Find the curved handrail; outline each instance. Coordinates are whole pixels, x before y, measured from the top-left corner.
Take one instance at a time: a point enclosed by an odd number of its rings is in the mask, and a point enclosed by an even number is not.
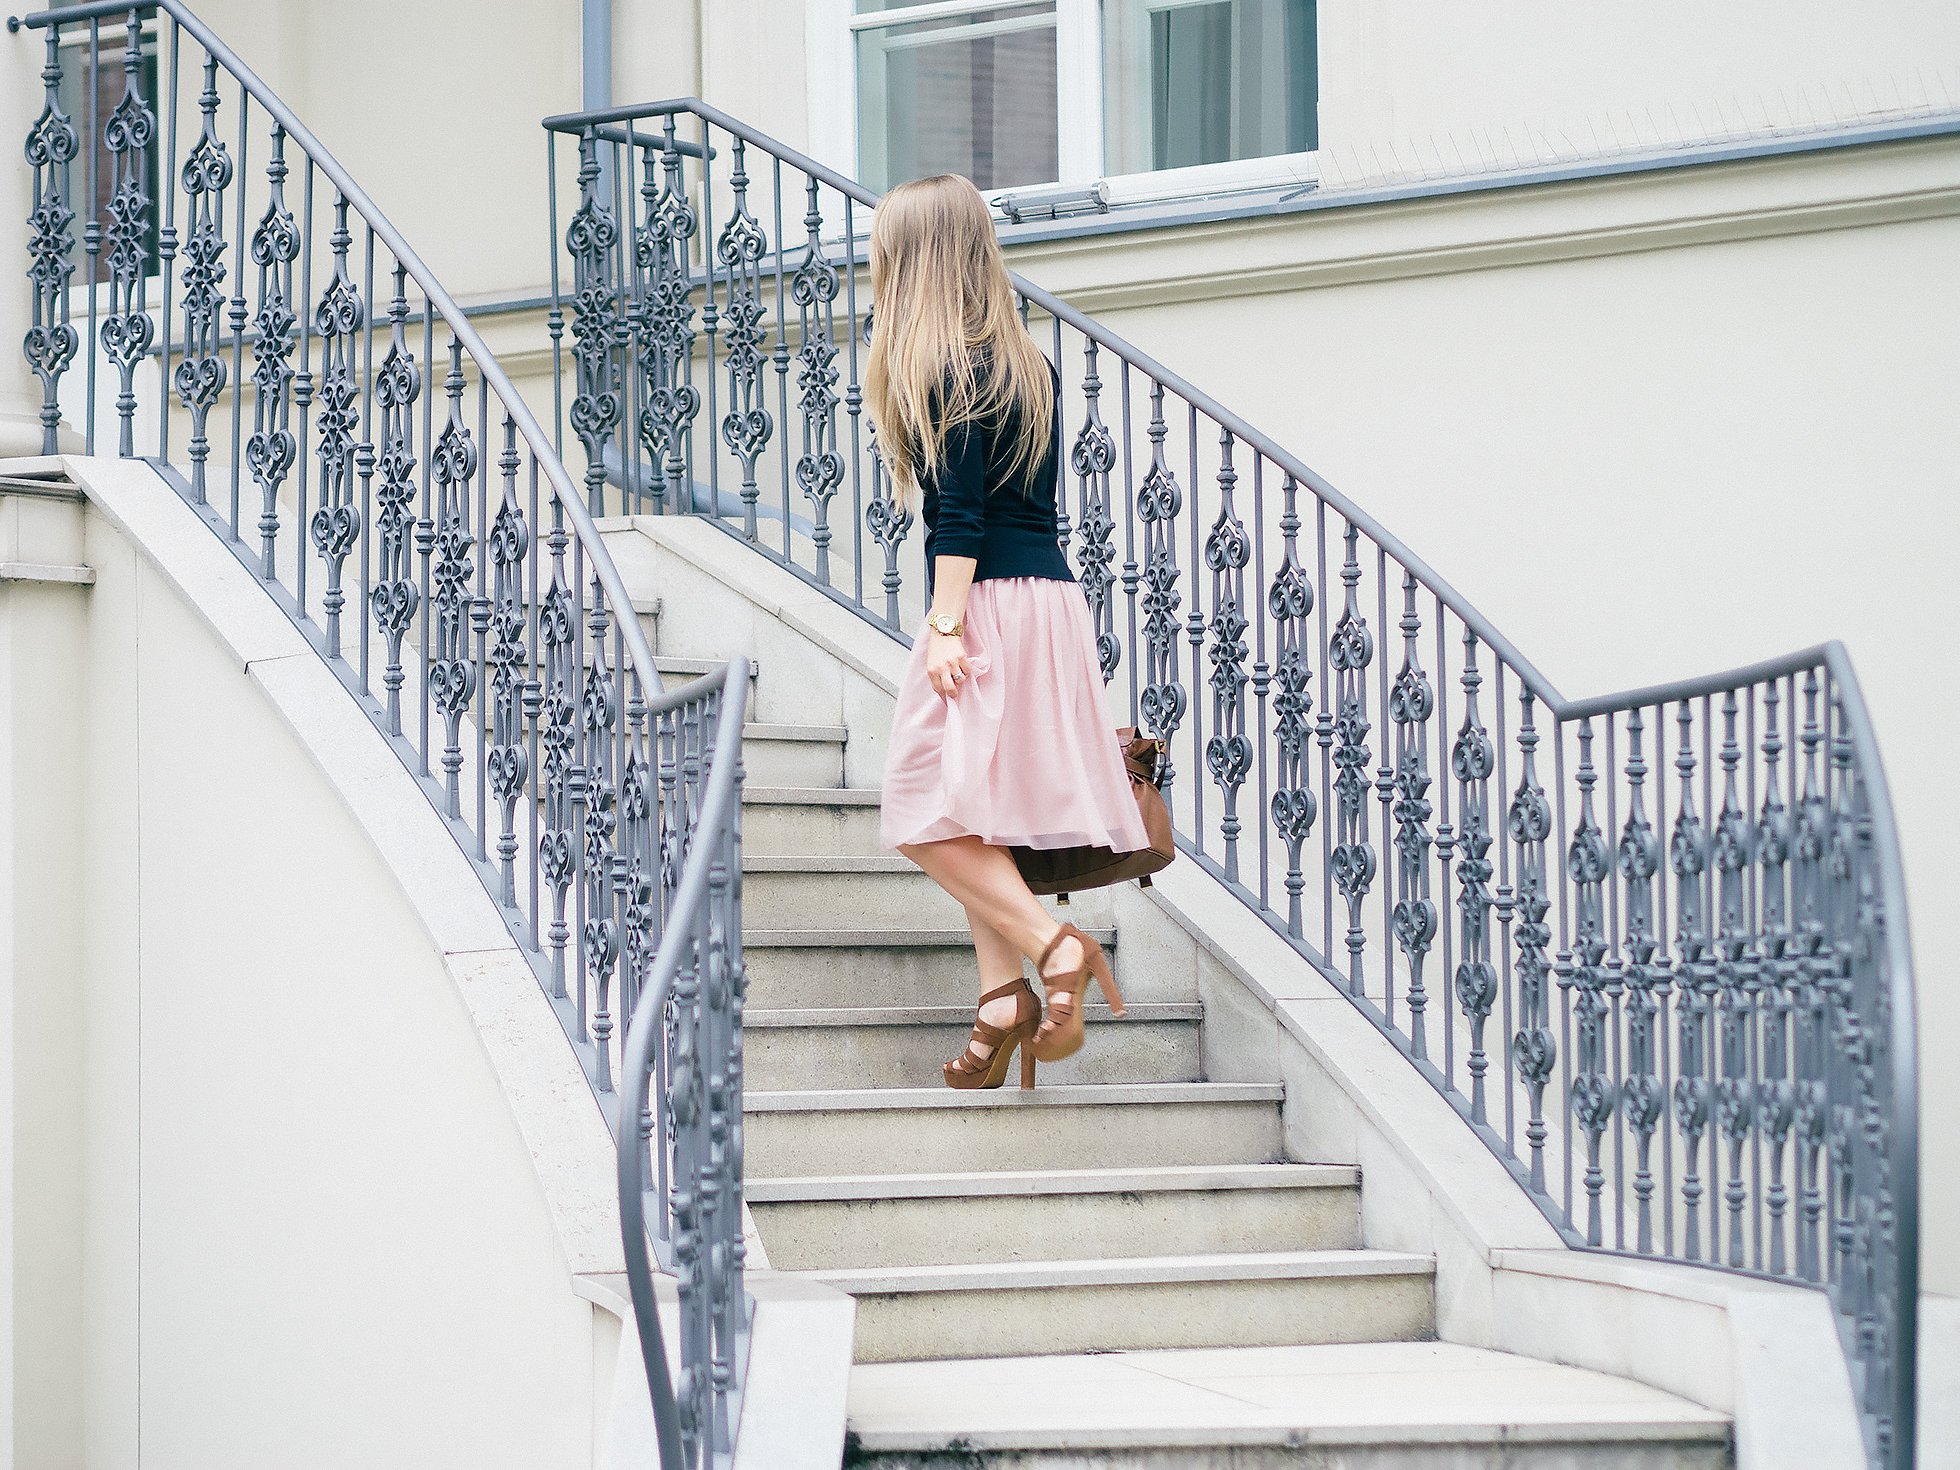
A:
[[[628,1020],[622,1064],[622,1119],[617,1148],[618,1190],[625,1261],[663,1470],[683,1470],[697,1462],[684,1438],[653,1288],[654,1267],[649,1255],[646,1201],[653,1192],[645,1135],[654,1131],[649,1096],[678,975],[685,967],[725,968],[713,983],[739,994],[740,910],[729,894],[739,892],[739,844],[736,836],[741,786],[740,749],[753,666],[745,654],[741,654],[667,697],[671,707],[720,696],[710,766],[690,848],[649,978]],[[716,1421],[740,1410],[710,1404],[708,1375],[683,1376],[682,1393],[696,1396],[687,1419],[695,1438],[707,1431],[712,1442],[731,1443],[733,1427]],[[729,1276],[739,1311],[740,1262],[731,1251],[718,1268]],[[700,1262],[696,1245],[693,1258],[678,1250],[686,1269],[716,1272],[716,1261]],[[684,1361],[706,1362],[714,1352],[688,1352],[684,1343]],[[739,1189],[731,1202],[737,1237],[741,1226]],[[726,972],[730,940],[736,947],[732,976]],[[728,1037],[739,1058],[738,1021]],[[709,1059],[712,1066],[728,1067],[728,1055]],[[698,1202],[701,1191],[697,1183],[685,1191]],[[710,932],[717,919],[724,927],[719,937]],[[676,1091],[696,1084],[677,1078]],[[726,1324],[711,1320],[711,1334]]]

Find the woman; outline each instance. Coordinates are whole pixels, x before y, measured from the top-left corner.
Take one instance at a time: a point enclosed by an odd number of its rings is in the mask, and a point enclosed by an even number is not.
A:
[[[923,492],[930,611],[898,693],[882,799],[881,835],[963,905],[972,932],[980,970],[980,1005],[969,1048],[943,1068],[952,1088],[999,1088],[1018,1047],[1023,1088],[1033,1087],[1035,1062],[1065,1059],[1083,1045],[1083,993],[1093,973],[1115,1015],[1124,1012],[1101,945],[1072,924],[1058,924],[1030,891],[1006,848],[1097,844],[1121,853],[1145,846],[1147,839],[1102,697],[1102,682],[1088,607],[1059,546],[1057,512],[1060,380],[1022,324],[986,204],[966,177],[943,175],[898,186],[875,209],[869,264],[877,314],[864,382],[884,461],[902,498]],[[1022,956],[1032,958],[1046,993],[1046,1010],[1023,976]]]

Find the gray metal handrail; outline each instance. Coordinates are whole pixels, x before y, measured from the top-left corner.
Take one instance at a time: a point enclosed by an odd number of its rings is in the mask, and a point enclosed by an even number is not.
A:
[[[644,1128],[681,1144],[652,1170],[662,1187],[649,1227],[655,1248],[715,1263],[682,1273],[681,1395],[660,1426],[665,1442],[696,1443],[689,1416],[729,1417],[746,1363],[726,1339],[685,1326],[700,1312],[745,1325],[740,1223],[739,1014],[669,993],[660,1013],[677,1028],[709,1028],[725,1052],[713,1075],[738,1079],[734,1098],[663,1088],[649,1126],[646,1076],[636,1075],[624,1127],[614,1081],[627,1043],[614,1018],[639,1006],[700,836],[716,717],[727,704],[738,739],[748,682],[730,699],[728,674],[665,692],[637,609],[557,451],[453,298],[352,178],[266,85],[178,0],[81,5],[9,19],[9,28],[46,30],[42,110],[25,141],[34,194],[27,234],[33,313],[22,351],[43,387],[44,448],[55,453],[64,416],[81,426],[87,453],[98,453],[97,418],[113,416],[113,453],[149,459],[304,635],[398,754],[476,870],[559,1019],[622,1152],[650,1166]],[[709,847],[733,841],[740,813],[721,802]],[[646,1310],[638,1323],[649,1364],[661,1359],[658,1317]],[[64,80],[78,80],[84,119],[64,111]],[[639,1188],[621,1206],[647,1226],[646,1193]],[[645,1264],[646,1235],[627,1241],[629,1263]],[[738,889],[716,911],[739,927]],[[730,1435],[700,1441],[725,1457]]]
[[[650,974],[629,1019],[622,1070],[623,1120],[638,1120],[638,1128],[622,1127],[617,1152],[621,1225],[629,1283],[663,1470],[721,1463],[734,1448],[751,1313],[742,1285],[741,1176],[741,1013],[744,984],[740,901],[741,738],[753,670],[747,656],[739,656],[666,698],[678,709],[697,705],[695,760],[706,767],[689,849]],[[670,1371],[658,1317],[649,1239],[681,1286],[681,1368],[677,1390]],[[666,1128],[649,1103],[654,1085],[662,1087]]]
[[[1834,643],[1727,672],[1600,698],[1569,700],[1427,563],[1272,438],[1067,303],[1016,276],[1024,316],[1063,374],[1067,437],[1060,534],[1089,604],[1110,696],[1170,748],[1169,802],[1181,845],[1338,986],[1459,1112],[1572,1245],[1810,1283],[1830,1292],[1859,1396],[1873,1465],[1912,1463],[1918,1185],[1911,968],[1900,861],[1874,737],[1843,650]],[[871,191],[695,98],[546,118],[552,175],[552,333],[561,433],[583,447],[589,508],[701,515],[903,643],[923,611],[921,539],[884,473],[859,380]],[[560,232],[555,169],[566,142],[577,152],[577,205]]]

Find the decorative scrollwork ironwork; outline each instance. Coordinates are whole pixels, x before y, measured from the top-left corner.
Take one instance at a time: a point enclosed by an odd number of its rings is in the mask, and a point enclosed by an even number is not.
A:
[[[262,496],[259,523],[261,577],[275,579],[280,491],[297,458],[297,441],[290,426],[296,372],[289,360],[299,325],[293,289],[293,264],[301,250],[298,224],[284,201],[284,182],[289,172],[284,153],[286,134],[275,126],[267,168],[269,201],[251,237],[250,252],[258,270],[258,304],[254,317],[254,427],[246,446],[246,463]]]
[[[1097,371],[1097,343],[1087,339],[1084,349],[1084,420],[1071,448],[1070,465],[1080,484],[1083,509],[1076,560],[1078,580],[1089,605],[1101,672],[1106,684],[1120,666],[1121,648],[1115,633],[1110,593],[1113,577],[1115,523],[1111,512],[1110,475],[1116,461],[1116,442],[1100,416],[1101,380]]]
[[[1614,1110],[1615,1097],[1607,1075],[1608,1060],[1605,1029],[1608,979],[1603,963],[1609,945],[1605,925],[1604,883],[1612,868],[1605,837],[1595,815],[1593,793],[1599,777],[1592,756],[1592,721],[1586,717],[1578,725],[1579,764],[1575,775],[1579,791],[1579,816],[1567,849],[1566,872],[1574,887],[1574,949],[1560,968],[1560,985],[1570,990],[1576,1031],[1571,1088],[1571,1111],[1586,1140],[1586,1165],[1582,1181],[1587,1203],[1586,1242],[1595,1246],[1603,1244],[1601,1143]]]
[[[25,141],[25,160],[33,172],[33,206],[27,220],[33,305],[30,326],[22,342],[26,362],[42,384],[43,453],[53,454],[59,451],[59,382],[78,351],[79,337],[69,318],[68,283],[75,269],[72,256],[75,243],[70,166],[79,150],[79,134],[60,104],[59,30],[49,27],[42,75],[44,104]]]
[[[375,494],[377,509],[374,525],[378,548],[370,606],[386,647],[383,680],[386,702],[386,726],[391,736],[402,733],[400,692],[405,679],[401,653],[405,634],[421,601],[413,570],[413,503],[415,498],[414,407],[421,393],[421,370],[404,337],[408,311],[405,269],[397,264],[388,312],[391,342],[374,377],[373,389],[380,429],[378,465],[382,476]]]
[[[1482,718],[1478,697],[1484,680],[1477,664],[1478,639],[1473,630],[1464,630],[1464,663],[1460,681],[1464,694],[1464,715],[1452,749],[1451,770],[1457,783],[1461,854],[1458,865],[1461,954],[1453,979],[1455,998],[1469,1024],[1468,1072],[1472,1121],[1487,1121],[1487,1057],[1484,1035],[1497,994],[1497,972],[1492,962],[1491,879],[1495,870],[1489,855],[1494,839],[1490,816],[1490,779],[1495,769],[1495,749]]]
[[[1393,811],[1398,865],[1396,899],[1391,916],[1394,935],[1408,966],[1409,1037],[1413,1056],[1427,1057],[1426,1024],[1427,995],[1423,978],[1424,962],[1437,930],[1437,911],[1430,897],[1429,854],[1434,841],[1427,825],[1435,809],[1427,797],[1431,782],[1427,751],[1427,723],[1435,711],[1435,692],[1421,663],[1416,641],[1422,626],[1417,610],[1418,583],[1413,573],[1404,573],[1404,610],[1399,625],[1404,641],[1404,658],[1390,691],[1388,712],[1396,731]]]
[[[733,142],[731,215],[716,240],[714,256],[724,272],[725,297],[720,314],[725,324],[726,368],[729,406],[720,423],[721,438],[740,465],[745,536],[753,542],[758,535],[756,464],[773,433],[773,419],[763,402],[763,354],[761,262],[768,249],[766,236],[748,206],[744,140],[738,137]]]
[[[352,237],[347,225],[347,200],[339,196],[335,209],[335,227],[331,240],[334,270],[313,317],[321,348],[315,452],[319,461],[318,504],[308,526],[313,545],[326,564],[327,584],[322,604],[329,657],[340,653],[340,615],[346,599],[340,585],[343,566],[360,530],[360,514],[353,490],[354,453],[360,429],[360,392],[355,361],[357,345],[365,320],[365,307],[348,273],[348,252]]]
[[[1152,463],[1137,493],[1137,515],[1142,527],[1144,595],[1145,683],[1140,702],[1142,717],[1151,734],[1169,743],[1181,724],[1187,708],[1188,694],[1177,676],[1177,611],[1181,602],[1174,526],[1183,504],[1183,492],[1166,461],[1164,446],[1168,431],[1163,412],[1164,385],[1153,382],[1149,431]],[[1175,775],[1167,758],[1163,784],[1168,788]]]
[[[183,356],[173,372],[174,388],[191,416],[190,483],[194,499],[201,504],[207,500],[206,469],[210,446],[206,433],[208,413],[227,385],[227,365],[219,349],[219,327],[225,274],[224,193],[233,179],[233,163],[215,128],[218,103],[216,58],[207,58],[199,101],[201,124],[199,136],[181,170],[180,185],[186,198],[189,220],[184,246],[183,291],[184,337]]]
[[[469,654],[469,582],[475,570],[472,554],[476,545],[470,521],[469,488],[478,470],[478,451],[472,432],[464,425],[461,401],[465,384],[460,345],[452,340],[450,368],[444,380],[449,413],[430,453],[435,503],[431,605],[435,626],[426,666],[430,701],[446,722],[446,743],[441,760],[451,817],[461,816],[461,721],[476,692],[477,670]]]
[[[1297,509],[1298,482],[1289,473],[1283,483],[1282,557],[1266,599],[1276,645],[1274,709],[1278,758],[1274,791],[1268,813],[1287,851],[1285,886],[1288,897],[1288,931],[1295,939],[1302,937],[1303,847],[1319,808],[1310,784],[1309,755],[1312,702],[1307,622],[1315,603],[1314,589],[1299,560],[1297,542],[1300,520]]]
[[[565,554],[570,538],[564,525],[562,508],[553,502],[551,528],[545,537],[551,560],[547,588],[539,605],[537,633],[544,663],[535,719],[543,783],[542,831],[539,838],[539,869],[551,896],[551,918],[545,938],[552,964],[554,997],[567,997],[565,953],[570,934],[567,912],[569,890],[577,860],[575,799],[582,788],[576,765],[578,676],[576,610],[566,573]]]
[[[1728,1265],[1745,1265],[1743,1211],[1746,1200],[1743,1157],[1750,1140],[1755,1107],[1753,1083],[1755,1011],[1761,979],[1753,950],[1751,917],[1747,914],[1746,873],[1753,861],[1751,823],[1741,801],[1736,777],[1742,754],[1737,737],[1738,699],[1733,689],[1723,697],[1724,738],[1719,757],[1724,771],[1724,797],[1713,835],[1712,854],[1717,904],[1716,966],[1719,1003],[1719,1076],[1715,1088],[1716,1119],[1729,1151],[1723,1199],[1728,1211]]]
[[[1620,1107],[1634,1135],[1634,1188],[1636,1251],[1650,1255],[1655,1249],[1653,1198],[1655,1187],[1651,1158],[1655,1131],[1667,1107],[1657,1054],[1656,1018],[1669,988],[1667,967],[1655,963],[1659,940],[1656,926],[1654,882],[1661,865],[1660,843],[1646,812],[1645,782],[1649,771],[1643,753],[1644,724],[1639,708],[1627,714],[1629,752],[1625,768],[1628,787],[1628,813],[1618,842],[1617,867],[1623,883],[1625,908],[1627,1052]]]
[[[138,404],[134,384],[135,367],[149,354],[155,340],[155,324],[146,307],[147,265],[154,223],[154,202],[148,192],[150,150],[155,140],[156,117],[142,90],[141,20],[133,10],[127,23],[127,39],[123,57],[124,93],[104,123],[103,141],[110,158],[110,188],[104,262],[109,276],[105,313],[99,329],[102,352],[118,372],[119,455],[134,457],[134,417]]]
[[[500,465],[502,498],[489,532],[488,547],[492,563],[489,641],[487,654],[492,710],[491,742],[486,758],[489,787],[499,806],[500,826],[496,851],[502,874],[503,902],[513,906],[517,899],[515,859],[520,846],[516,831],[516,807],[526,792],[531,758],[524,737],[522,698],[528,651],[524,642],[527,620],[522,577],[531,542],[529,525],[518,498],[517,479],[521,464],[514,421],[506,416]]]
[[[584,779],[582,851],[579,869],[582,895],[584,975],[594,994],[592,1033],[598,1056],[598,1086],[603,1093],[612,1089],[609,1040],[612,1033],[611,988],[620,951],[618,903],[623,896],[625,873],[615,840],[619,821],[618,787],[614,778],[621,692],[606,653],[611,621],[602,588],[596,587],[587,607],[587,659],[579,709],[581,762]]]
[[[1693,799],[1697,762],[1692,741],[1694,719],[1690,700],[1678,703],[1679,749],[1674,762],[1681,797],[1668,855],[1675,880],[1677,923],[1675,991],[1678,997],[1677,1078],[1674,1088],[1675,1122],[1684,1143],[1683,1204],[1683,1247],[1687,1260],[1702,1259],[1701,1203],[1704,1192],[1699,1149],[1711,1119],[1709,1036],[1711,1011],[1718,983],[1707,925],[1705,883],[1708,861],[1708,836]]]
[[[645,396],[637,431],[657,474],[654,483],[655,510],[691,508],[687,499],[688,435],[699,408],[699,396],[689,379],[694,338],[692,296],[688,270],[689,243],[699,227],[697,213],[687,196],[674,119],[671,113],[665,120],[663,145],[658,152],[661,179],[655,184],[655,149],[643,148],[645,222],[635,238],[635,257],[640,276],[640,309],[633,324],[638,337],[637,360]]]
[[[1518,1028],[1512,1039],[1513,1064],[1525,1088],[1527,1107],[1526,1138],[1531,1186],[1542,1193],[1545,1189],[1544,1144],[1549,1130],[1544,1117],[1544,1095],[1556,1061],[1556,1045],[1550,1022],[1548,979],[1552,968],[1546,952],[1552,936],[1546,917],[1550,909],[1546,847],[1552,828],[1552,809],[1536,771],[1535,754],[1539,739],[1535,724],[1535,699],[1528,688],[1521,692],[1522,717],[1517,737],[1521,765],[1519,781],[1508,811],[1507,828],[1517,854],[1516,915],[1515,927]]]
[[[1244,571],[1250,559],[1250,539],[1233,501],[1238,476],[1232,465],[1233,436],[1227,429],[1220,440],[1219,510],[1204,545],[1205,562],[1211,574],[1210,648],[1213,732],[1205,744],[1206,769],[1223,797],[1221,835],[1228,881],[1238,879],[1241,824],[1237,809],[1240,790],[1252,766],[1253,746],[1246,732],[1245,699],[1248,616],[1245,600]]]
[[[618,225],[603,195],[603,171],[599,163],[596,130],[589,129],[580,137],[578,183],[581,200],[567,227],[565,244],[573,262],[572,352],[577,380],[569,420],[586,454],[585,484],[589,510],[596,516],[604,514],[605,453],[620,420],[620,396],[615,355],[615,316],[619,301],[617,270]]]
[[[803,450],[794,467],[797,485],[812,507],[812,544],[816,577],[824,586],[830,583],[830,550],[834,532],[829,523],[829,505],[845,476],[845,463],[837,448],[837,347],[832,337],[833,310],[840,286],[839,269],[830,261],[819,236],[823,220],[819,206],[817,180],[808,179],[805,223],[808,236],[803,258],[790,283],[790,294],[799,311],[802,342],[797,354],[799,405],[803,430]]]
[[[1374,657],[1374,636],[1359,608],[1358,590],[1362,575],[1358,557],[1359,529],[1350,523],[1345,532],[1345,557],[1341,574],[1344,587],[1344,609],[1331,635],[1329,657],[1336,674],[1334,729],[1334,787],[1337,800],[1337,839],[1331,862],[1334,883],[1347,905],[1348,921],[1346,936],[1349,987],[1354,994],[1363,994],[1366,937],[1362,924],[1362,906],[1377,874],[1377,853],[1367,838],[1368,736],[1372,727],[1367,714],[1367,670]]]
[[[1784,1275],[1790,1264],[1786,1239],[1790,1197],[1785,1172],[1789,1139],[1797,1114],[1797,1084],[1792,1074],[1792,1027],[1797,1005],[1798,961],[1794,953],[1788,888],[1794,836],[1782,785],[1781,760],[1785,747],[1779,713],[1782,700],[1782,684],[1773,680],[1764,688],[1764,732],[1760,747],[1765,763],[1764,790],[1755,838],[1761,915],[1761,966],[1766,995],[1763,1010],[1760,1079],[1757,1089],[1756,1126],[1768,1145],[1766,1166],[1768,1182],[1763,1201],[1767,1210],[1768,1270],[1774,1275]]]

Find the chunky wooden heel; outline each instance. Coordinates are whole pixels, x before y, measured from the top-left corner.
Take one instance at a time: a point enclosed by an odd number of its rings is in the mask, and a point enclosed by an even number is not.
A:
[[[1080,1050],[1085,1039],[1083,998],[1090,976],[1094,976],[1114,1016],[1121,1017],[1125,1010],[1107,957],[1100,944],[1072,923],[1064,923],[1045,949],[1036,966],[1047,993],[1048,1014],[1033,1037],[1032,1051],[1043,1063],[1061,1060]],[[1083,947],[1084,961],[1074,971],[1049,975],[1046,965],[1063,939],[1075,938]]]
[[[944,1065],[943,1073],[947,1086],[960,1090],[996,1089],[1003,1086],[1016,1048],[1021,1052],[1021,1089],[1030,1091],[1034,1086],[1036,1057],[1031,1044],[1042,1021],[1042,1004],[1023,977],[982,995],[980,1005],[1014,994],[1017,998],[1016,1019],[1013,1026],[1002,1029],[976,1018],[968,1048],[960,1056]],[[976,1050],[978,1046],[992,1047],[984,1057]]]

